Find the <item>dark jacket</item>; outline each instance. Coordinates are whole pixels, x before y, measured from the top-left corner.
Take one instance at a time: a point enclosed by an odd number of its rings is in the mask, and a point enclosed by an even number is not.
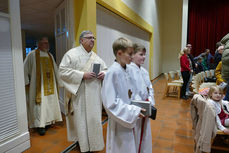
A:
[[[202,63],[197,62],[197,67],[195,71],[196,75],[197,74],[201,72],[205,70],[204,69]]]
[[[189,58],[191,61],[192,67],[194,71],[196,70],[194,58],[192,54],[188,54]]]
[[[222,54],[221,54],[217,51],[214,56],[214,70],[216,68],[218,64],[221,60],[222,56]]]

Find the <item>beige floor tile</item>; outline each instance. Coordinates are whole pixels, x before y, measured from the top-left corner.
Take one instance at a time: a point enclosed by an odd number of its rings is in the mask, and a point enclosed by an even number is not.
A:
[[[152,142],[154,142],[152,147],[155,148],[159,148],[167,150],[172,150],[173,148],[173,141],[166,140],[162,139],[152,139]]]
[[[192,145],[183,144],[179,143],[175,143],[174,146],[174,150],[175,152],[184,153],[194,153],[194,146]]]

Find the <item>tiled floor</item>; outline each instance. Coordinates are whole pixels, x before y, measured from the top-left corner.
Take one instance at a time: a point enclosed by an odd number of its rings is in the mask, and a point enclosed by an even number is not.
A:
[[[152,141],[153,153],[193,153],[194,144],[193,141],[191,127],[190,110],[189,103],[190,105],[190,100],[185,101],[174,98],[163,97],[164,90],[165,86],[165,82],[163,78],[160,78],[153,82],[155,93],[156,106],[158,110],[157,119],[154,121],[151,120],[152,137]],[[49,128],[45,136],[39,136],[35,131],[31,131],[31,148],[24,152],[26,153],[56,153],[61,152],[67,147],[73,143],[67,142],[66,126],[64,122]],[[106,123],[103,128],[104,134],[104,140],[106,141],[105,137],[106,135]],[[70,152],[74,153],[79,153],[79,148],[75,148],[75,149]],[[105,149],[99,152],[100,153],[105,153]]]
[[[177,98],[164,98],[163,96],[165,85],[164,80],[159,78],[154,83],[156,106],[158,110],[157,119],[154,121],[151,120],[152,138],[153,153],[193,153],[193,142],[191,130],[191,123],[190,116],[189,101],[178,100]],[[39,136],[35,130],[31,130],[31,148],[24,152],[26,153],[54,153],[61,152],[70,145],[73,143],[67,141],[66,124],[64,122],[55,125],[48,129],[45,136]],[[106,123],[103,128],[104,134],[104,139],[105,141],[106,129]],[[79,153],[78,148],[77,148],[70,152]],[[99,152],[100,153],[105,153],[105,149]]]

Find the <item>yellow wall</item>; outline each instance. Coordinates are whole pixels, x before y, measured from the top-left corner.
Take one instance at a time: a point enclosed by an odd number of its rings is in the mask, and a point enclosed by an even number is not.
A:
[[[153,72],[153,27],[149,24],[141,17],[120,0],[79,0],[75,0],[74,3],[74,7],[75,13],[74,11],[75,17],[75,31],[76,31],[75,35],[76,45],[79,45],[78,40],[80,33],[84,30],[91,30],[96,36],[96,2],[111,11],[119,15],[142,29],[146,31],[150,34],[150,43],[149,64],[149,73],[152,80]],[[95,43],[94,51],[96,52],[96,45]]]
[[[180,65],[178,57],[178,55],[181,49],[182,29],[182,6],[183,2],[180,0],[172,0],[174,1],[166,0],[162,0],[162,8],[160,14],[164,14],[162,16],[162,22],[161,26],[162,36],[161,34],[162,39],[161,44],[162,42],[162,72],[167,72],[171,71],[178,70],[180,69]]]
[[[96,38],[96,1],[94,0],[74,0],[74,9],[75,27],[75,36],[76,46],[80,45],[79,44],[79,37],[82,31],[84,30],[88,30],[92,31]],[[96,52],[96,47],[97,49],[96,42],[95,45],[93,49],[94,52]]]

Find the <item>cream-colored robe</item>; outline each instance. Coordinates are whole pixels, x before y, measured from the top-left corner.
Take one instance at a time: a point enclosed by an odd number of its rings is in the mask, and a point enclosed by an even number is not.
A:
[[[29,123],[30,128],[41,127],[55,123],[57,121],[62,121],[62,118],[59,103],[57,89],[56,80],[56,78],[59,83],[58,69],[54,60],[52,56],[52,58],[54,67],[54,71],[52,72],[56,73],[53,75],[54,87],[54,94],[46,96],[44,96],[43,77],[42,77],[41,78],[41,102],[40,104],[36,104],[35,99],[36,101],[36,61],[35,50],[32,50],[27,56],[24,62],[24,69],[25,85],[30,85],[29,91],[26,93],[27,101],[27,111]],[[48,53],[41,51],[40,52],[40,57],[49,57]],[[42,76],[42,65],[41,63],[41,76]]]
[[[191,106],[191,116],[193,127],[193,133],[195,145],[195,153],[210,152],[211,150],[211,141],[216,135],[217,130],[216,121],[216,116],[215,112],[214,107],[215,106],[208,102],[207,103],[207,99],[203,98],[201,95],[197,94],[195,94],[192,99],[190,106]]]
[[[107,70],[107,68],[103,60],[100,58],[92,51],[88,53],[83,47],[82,45],[79,46],[68,51],[64,56],[62,60],[59,68],[59,72],[64,85],[65,89],[69,92],[66,103],[68,104],[66,109],[67,113],[66,120],[67,124],[68,140],[71,141],[79,141],[81,152],[94,151],[98,151],[103,149],[104,147],[103,135],[102,131],[101,116],[102,105],[101,98],[101,80],[95,78],[88,80],[83,80],[84,72],[92,72],[92,63],[101,63],[101,71]],[[92,55],[93,59],[89,60]],[[88,60],[90,61],[88,64]]]

